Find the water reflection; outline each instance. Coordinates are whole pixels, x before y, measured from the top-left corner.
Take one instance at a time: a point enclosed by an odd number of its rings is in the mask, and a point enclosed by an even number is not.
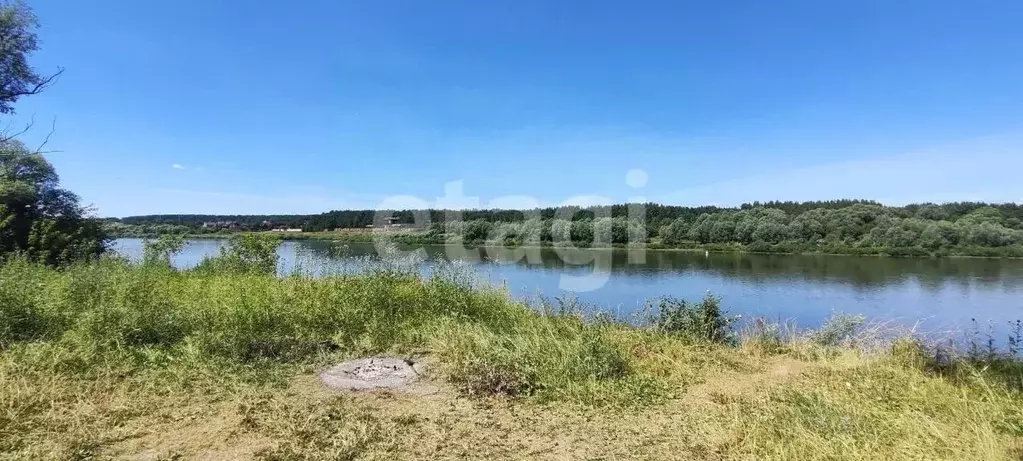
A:
[[[638,313],[648,299],[666,295],[695,299],[709,291],[722,297],[728,310],[746,315],[761,315],[784,319],[793,318],[804,324],[816,324],[834,311],[863,313],[873,317],[897,319],[911,325],[922,318],[929,329],[962,329],[973,318],[1003,322],[1023,317],[1023,260],[954,258],[942,259],[904,259],[879,257],[763,255],[712,253],[681,251],[648,251],[643,254],[621,250],[537,249],[527,257],[510,260],[506,252],[488,252],[475,247],[454,254],[471,264],[492,283],[504,285],[516,296],[544,295],[550,297],[572,293],[582,301],[623,316]],[[280,248],[283,272],[299,269],[316,274],[357,270],[360,257],[376,254],[371,244],[342,245],[323,241],[286,241]],[[213,240],[193,240],[173,262],[180,267],[194,266],[205,256],[216,254],[224,242]],[[129,256],[141,253],[141,240],[123,239],[116,241],[116,249]],[[452,253],[447,246],[422,247],[427,260],[448,257]]]
[[[540,269],[578,270],[597,266],[601,270],[609,270],[612,274],[673,277],[692,272],[742,278],[751,281],[773,282],[794,279],[848,284],[854,287],[869,289],[892,284],[903,283],[909,279],[918,280],[925,289],[940,290],[949,282],[959,283],[962,287],[981,286],[1018,291],[1023,285],[1023,261],[973,258],[944,258],[940,259],[815,255],[779,255],[724,253],[705,253],[701,251],[640,251],[620,249],[604,250],[538,248],[540,260],[523,258],[513,261],[494,259],[482,248],[474,248],[460,256],[469,261],[481,264],[501,265],[512,263],[525,268]],[[303,242],[303,246],[325,255],[339,246],[322,242]],[[447,253],[445,246],[428,246],[423,248],[429,258],[445,257]],[[352,254],[371,254],[375,251],[371,245],[351,245],[347,247]],[[572,264],[565,261],[595,261],[586,265]],[[629,262],[643,259],[643,263]]]

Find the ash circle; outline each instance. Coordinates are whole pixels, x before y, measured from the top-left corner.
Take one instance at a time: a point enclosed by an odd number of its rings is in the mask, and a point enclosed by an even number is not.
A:
[[[368,357],[344,362],[320,373],[320,380],[328,387],[335,389],[365,389],[398,388],[404,387],[419,379],[421,365],[407,359],[396,357]]]

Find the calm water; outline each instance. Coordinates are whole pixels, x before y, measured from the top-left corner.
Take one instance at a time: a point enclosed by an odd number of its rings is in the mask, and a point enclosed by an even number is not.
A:
[[[790,319],[808,327],[818,323],[833,311],[864,314],[873,318],[894,320],[910,325],[920,320],[923,331],[962,330],[974,319],[1002,324],[1023,317],[1023,260],[965,259],[907,259],[868,257],[723,254],[671,251],[628,252],[624,250],[536,250],[528,256],[489,253],[475,249],[451,255],[453,247],[434,246],[422,248],[428,260],[439,257],[468,261],[484,277],[496,284],[504,284],[517,296],[574,296],[579,300],[625,317],[642,309],[647,299],[668,295],[696,301],[709,291],[722,298],[724,307],[732,313]],[[279,249],[282,271],[289,272],[298,265],[307,270],[357,263],[357,256],[376,255],[373,245],[342,245],[324,241],[287,241]],[[217,240],[192,240],[173,263],[182,268],[194,266],[207,256],[216,254],[224,242]],[[142,243],[140,239],[117,239],[114,249],[128,257],[138,257]]]

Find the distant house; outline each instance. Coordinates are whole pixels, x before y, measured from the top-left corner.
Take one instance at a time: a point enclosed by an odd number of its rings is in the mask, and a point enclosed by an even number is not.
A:
[[[293,233],[298,232],[302,232],[302,228],[277,228],[272,230],[274,231],[272,232],[289,232]]]
[[[378,225],[370,224],[365,227],[367,228],[399,228],[407,226],[399,222],[401,218],[395,217],[387,217],[382,219],[382,223]]]
[[[236,221],[213,221],[209,222],[205,222],[201,225],[203,229],[236,229],[240,227],[240,224]]]

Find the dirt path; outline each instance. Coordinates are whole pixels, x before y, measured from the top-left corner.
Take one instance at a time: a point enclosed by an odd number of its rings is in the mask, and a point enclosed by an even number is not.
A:
[[[693,386],[676,399],[657,405],[632,410],[584,408],[559,404],[544,405],[503,399],[469,399],[461,396],[445,382],[427,379],[406,390],[381,390],[341,392],[325,388],[315,375],[298,376],[287,390],[268,396],[245,395],[211,406],[181,409],[170,420],[154,425],[144,433],[131,435],[103,451],[116,458],[143,460],[172,459],[229,460],[253,459],[259,453],[282,448],[282,444],[308,436],[312,445],[359,439],[346,421],[326,426],[317,422],[322,408],[339,404],[345,417],[367,421],[372,430],[356,455],[361,459],[665,459],[720,459],[720,447],[730,436],[718,414],[722,405],[731,399],[763,393],[799,375],[811,365],[800,361],[776,357],[763,364],[762,371],[710,371],[701,384]],[[250,408],[264,404],[264,421],[253,423]]]

